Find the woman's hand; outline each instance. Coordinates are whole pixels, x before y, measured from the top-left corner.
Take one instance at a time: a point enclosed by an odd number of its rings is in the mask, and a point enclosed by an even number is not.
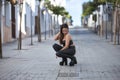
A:
[[[60,34],[60,32],[59,32],[54,36],[54,40],[59,40]]]

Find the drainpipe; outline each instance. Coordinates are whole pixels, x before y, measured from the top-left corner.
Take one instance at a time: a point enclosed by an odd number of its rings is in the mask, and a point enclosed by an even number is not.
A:
[[[117,32],[116,34],[117,26],[116,28],[117,24],[117,10],[115,6],[114,17],[114,30],[113,41],[116,46],[116,36]]]
[[[111,42],[113,42],[113,18],[114,20],[113,16],[114,14],[112,9],[111,18]]]
[[[106,7],[105,5],[106,9],[106,39],[108,39],[107,35],[108,37],[107,28],[108,30],[107,25],[108,21],[107,23],[108,18],[108,14],[107,10],[109,9],[107,7],[108,5],[106,1]]]
[[[1,9],[0,14],[0,58],[2,58],[2,43],[1,30],[1,19],[2,21],[1,17],[1,13],[2,9]],[[0,9],[1,8],[3,7],[0,5]],[[1,4],[1,1],[0,3]]]
[[[46,22],[47,11],[45,7],[43,12],[44,16],[44,21],[45,33],[45,41],[46,39],[46,34],[47,36],[46,29],[46,25],[47,27]]]
[[[102,18],[101,27],[101,37],[103,37],[103,11],[101,17]]]
[[[32,15],[32,7],[30,5],[31,11],[31,45],[33,45],[33,40],[32,31],[33,33],[32,28],[32,18],[33,20]]]
[[[46,11],[44,16],[45,16],[44,18],[45,22],[45,40],[46,40]]]
[[[118,35],[117,35],[117,39],[118,39],[117,44],[119,45],[120,43],[119,43],[119,32],[120,32],[119,24],[120,25],[119,21],[120,21],[119,18],[120,18],[120,15],[119,15],[119,10],[118,10],[118,12],[117,12],[118,14],[117,15],[118,15],[118,18],[117,18],[117,29],[118,30],[117,33]],[[118,8],[119,9],[119,8]]]

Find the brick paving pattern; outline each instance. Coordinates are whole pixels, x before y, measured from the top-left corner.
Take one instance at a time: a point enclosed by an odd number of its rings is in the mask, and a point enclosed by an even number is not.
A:
[[[120,80],[120,46],[118,45],[112,45],[109,41],[94,34],[86,29],[80,28],[81,29],[76,29],[70,30],[70,32],[73,36],[73,39],[76,46],[76,51],[77,49],[76,55],[78,62],[74,67],[66,66],[59,66],[58,62],[62,59],[58,58],[56,60],[55,52],[52,48],[52,45],[54,42],[52,38],[52,37],[46,39],[48,40],[42,40],[42,42],[41,43],[37,42],[37,36],[34,37],[33,42],[34,40],[32,47],[30,44],[30,38],[27,38],[23,40],[22,50],[17,50],[17,42],[15,42],[3,45],[3,59],[0,59],[0,80]]]

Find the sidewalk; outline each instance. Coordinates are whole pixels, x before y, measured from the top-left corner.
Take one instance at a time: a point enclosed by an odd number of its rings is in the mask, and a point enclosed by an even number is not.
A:
[[[52,48],[52,45],[54,42],[51,36],[49,39],[47,36],[47,40],[43,40],[45,39],[43,38],[41,43],[37,42],[37,36],[34,37],[33,41],[33,45],[30,45],[30,38],[27,38],[23,40],[22,50],[17,50],[17,42],[12,43],[4,45],[3,48],[3,59],[0,59],[0,80],[119,80],[120,78],[120,62],[119,64],[120,58],[120,53],[119,55],[120,50],[120,46],[115,46],[110,44],[102,38],[101,38],[98,36],[85,29],[74,29],[70,31],[73,36],[73,39],[76,46],[76,55],[78,62],[79,63],[72,67],[68,66],[59,66],[59,63],[61,59],[59,58],[56,59],[55,52]]]
[[[57,76],[59,69],[58,61],[55,56],[55,52],[53,51],[52,46],[53,42],[52,37],[46,40],[45,41],[43,36],[42,41],[41,43],[37,42],[37,36],[36,36],[34,37],[33,38],[33,45],[30,45],[30,38],[25,38],[22,42],[22,50],[17,50],[17,41],[12,43],[7,44],[3,46],[3,59],[0,59],[0,80],[55,80],[55,79]],[[52,71],[52,75],[51,73]],[[47,76],[49,77],[46,77]]]

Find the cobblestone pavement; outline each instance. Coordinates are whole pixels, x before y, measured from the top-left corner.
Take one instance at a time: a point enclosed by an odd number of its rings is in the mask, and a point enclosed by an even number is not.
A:
[[[68,66],[59,66],[58,62],[62,59],[58,58],[56,60],[55,52],[52,48],[52,45],[54,42],[52,38],[52,37],[46,39],[48,40],[42,40],[42,42],[41,43],[37,42],[37,38],[36,35],[33,39],[33,44],[35,45],[30,45],[30,38],[27,38],[23,40],[22,50],[17,50],[17,42],[15,42],[3,45],[3,59],[0,59],[0,80],[120,80],[120,46],[118,45],[112,45],[111,42],[108,41],[103,38],[100,37],[85,29],[81,28],[82,29],[76,29],[70,30],[71,35],[72,34],[74,42],[76,46],[76,55],[78,62],[79,63],[72,67]]]

